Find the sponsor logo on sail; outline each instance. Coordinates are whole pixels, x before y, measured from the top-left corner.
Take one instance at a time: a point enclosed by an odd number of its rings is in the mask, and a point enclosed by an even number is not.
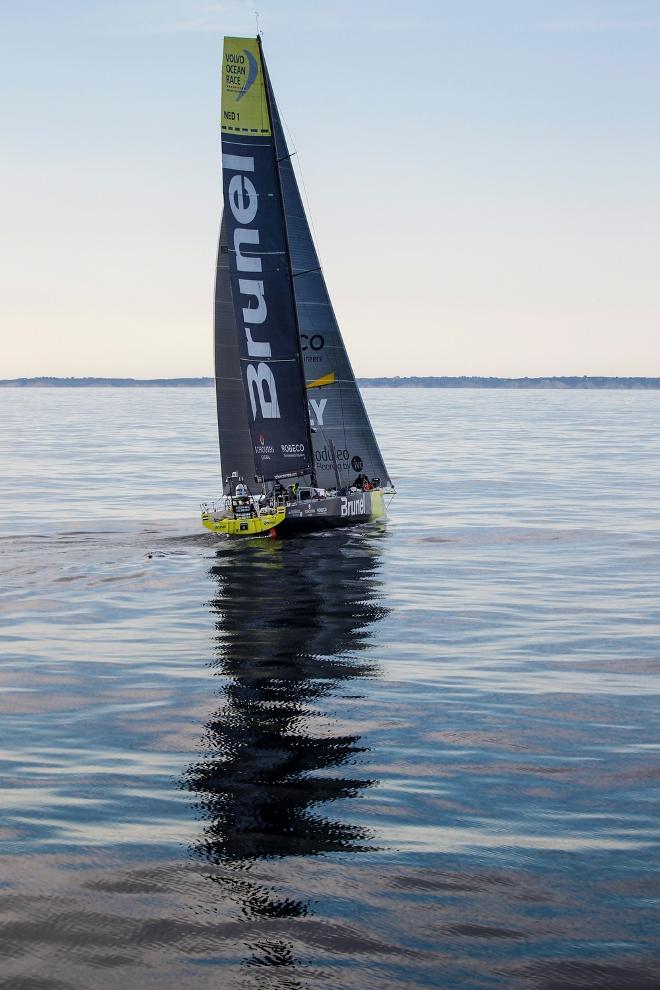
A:
[[[222,96],[221,121],[223,133],[233,134],[237,132],[245,134],[262,135],[270,135],[271,131],[258,39],[225,37],[222,70]]]
[[[256,58],[248,49],[244,48],[242,52],[225,52],[225,63],[226,85],[228,91],[236,91],[236,102],[240,101],[250,89],[256,80],[258,73],[258,64]]]
[[[334,473],[334,468],[332,455],[327,446],[315,450],[316,471],[328,473]],[[340,472],[347,472],[349,469],[349,451],[344,448],[335,448],[335,459]]]
[[[300,333],[301,349],[303,352],[309,349],[316,351],[323,349],[325,341],[323,336],[317,333],[310,335],[304,333]]]
[[[354,470],[358,472],[361,472],[363,468],[363,461],[359,455],[355,455],[351,460],[351,465]]]
[[[248,76],[242,88],[236,97],[237,102],[247,93],[256,80],[258,72],[258,67],[256,59],[248,49],[243,50],[248,62]]]
[[[304,444],[281,444],[281,450],[284,456],[298,456],[305,453],[305,449]]]
[[[273,445],[267,442],[263,434],[260,434],[258,438],[258,444],[254,445],[255,454],[259,455],[262,459],[266,460],[270,459],[270,455],[274,453],[275,449]]]
[[[264,280],[252,277],[238,278],[238,289],[245,303],[242,309],[248,356],[255,361],[247,366],[246,374],[247,386],[253,419],[257,420],[257,407],[263,419],[280,419],[280,412],[275,379],[272,369],[266,362],[272,355],[271,343],[267,340],[254,339],[261,334],[267,334],[268,305],[265,297]],[[258,212],[259,194],[250,175],[255,176],[254,157],[229,154],[223,154],[223,168],[234,173],[229,181],[227,198],[232,215],[237,225],[233,234],[236,270],[249,275],[262,274],[262,260],[258,255],[243,252],[244,248],[253,249],[260,244],[260,230],[255,221]]]
[[[323,355],[317,352],[323,350],[325,343],[323,335],[317,333],[312,334],[300,333],[301,350],[303,353],[304,362],[307,364],[323,362]]]
[[[322,427],[324,424],[324,413],[328,400],[325,398],[319,400],[309,399],[310,423],[312,427],[317,426]]]

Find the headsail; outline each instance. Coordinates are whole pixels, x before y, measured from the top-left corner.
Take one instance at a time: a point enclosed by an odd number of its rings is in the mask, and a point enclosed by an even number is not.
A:
[[[269,100],[271,120],[281,184],[287,237],[311,421],[316,470],[319,484],[330,487],[335,484],[332,444],[335,450],[337,467],[343,484],[349,483],[360,473],[379,478],[384,486],[390,485],[391,481],[368,418],[342,338],[325,283],[306,217],[268,73],[264,66]]]
[[[256,474],[265,480],[308,473],[313,465],[305,389],[286,242],[281,192],[259,43],[256,39],[225,38],[222,77],[222,132],[224,211],[230,292],[233,305],[236,351],[233,357],[230,348],[216,340],[220,377],[234,380],[237,357],[243,385],[243,401],[236,404],[236,429],[248,427]],[[231,419],[231,410],[225,400],[219,403],[220,431]],[[223,471],[237,470],[223,455]],[[246,451],[235,454],[243,461]],[[226,370],[221,362],[228,356]]]

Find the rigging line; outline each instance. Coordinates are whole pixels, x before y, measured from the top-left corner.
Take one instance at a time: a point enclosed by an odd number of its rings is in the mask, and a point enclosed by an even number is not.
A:
[[[277,159],[278,164],[287,160],[288,160],[298,153],[294,151],[288,154]]]
[[[280,107],[278,106],[279,115],[283,126],[286,131],[289,143],[295,149],[289,156],[296,155],[298,164],[298,172],[300,179],[304,201],[306,215],[310,223],[314,246],[319,262],[321,271],[323,267],[319,246],[319,242],[304,178],[301,159],[296,147],[294,139],[291,131]]]
[[[298,277],[298,276],[314,272],[320,272],[322,267],[319,266],[312,268],[298,272],[292,272],[292,278]]]

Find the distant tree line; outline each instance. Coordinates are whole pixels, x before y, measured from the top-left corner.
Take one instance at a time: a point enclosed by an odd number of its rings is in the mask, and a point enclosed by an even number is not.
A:
[[[560,376],[511,378],[468,376],[427,376],[358,378],[358,384],[365,387],[462,388],[553,389],[660,389],[660,378],[644,377]],[[36,377],[0,380],[0,387],[76,387],[210,387],[215,383],[212,377],[140,379],[125,378],[65,377]]]
[[[55,377],[36,377],[34,378],[20,378],[9,380],[0,380],[0,387],[65,387],[69,388],[88,387],[207,387],[213,385],[214,379],[209,377],[191,378],[174,378],[152,379],[76,377],[59,378]]]
[[[558,389],[631,388],[660,389],[660,378],[640,377],[585,376],[558,376],[511,378],[471,376],[422,376],[383,378],[359,378],[359,384],[366,387],[382,387],[455,388],[506,388],[520,389],[541,388]]]

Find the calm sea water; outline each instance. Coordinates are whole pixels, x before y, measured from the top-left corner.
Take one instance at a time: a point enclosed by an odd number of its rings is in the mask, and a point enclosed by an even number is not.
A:
[[[219,491],[212,390],[0,390],[0,607],[2,640],[0,746],[0,987],[4,990],[198,990],[454,988],[648,990],[660,987],[660,393],[371,390],[364,395],[400,492],[386,524],[291,540],[219,541],[198,526],[197,502]]]

